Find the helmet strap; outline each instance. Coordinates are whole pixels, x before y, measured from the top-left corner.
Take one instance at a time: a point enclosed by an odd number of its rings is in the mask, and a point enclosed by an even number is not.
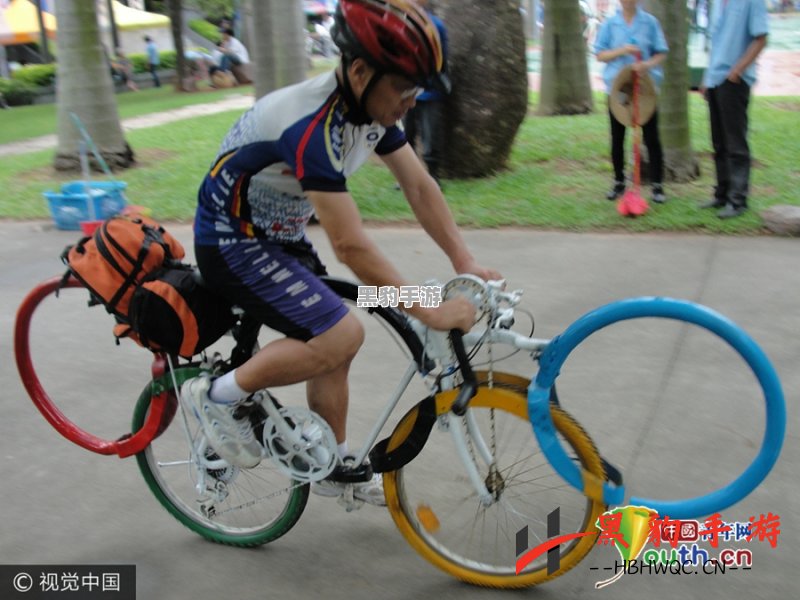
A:
[[[360,125],[367,124],[375,121],[368,113],[366,108],[368,96],[380,79],[384,76],[386,72],[380,69],[376,69],[374,74],[367,84],[362,93],[360,98],[357,98],[352,88],[348,73],[349,67],[354,59],[347,56],[342,56],[342,71],[343,79],[342,84],[346,101],[351,108],[351,113],[347,115],[347,120],[355,124]]]

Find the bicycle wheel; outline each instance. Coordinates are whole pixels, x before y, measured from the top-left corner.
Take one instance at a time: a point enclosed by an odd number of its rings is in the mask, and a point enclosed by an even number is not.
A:
[[[139,467],[149,487],[160,503],[176,518],[191,530],[212,541],[235,546],[251,547],[271,542],[288,532],[300,518],[309,497],[309,486],[292,480],[281,473],[272,461],[265,459],[254,469],[240,469],[220,460],[207,443],[199,423],[194,416],[181,408],[174,395],[170,392],[176,415],[144,451],[136,455]],[[139,398],[134,412],[133,429],[137,430],[145,420],[152,398],[152,387],[148,384]],[[263,416],[253,417],[263,422]]]
[[[495,501],[488,507],[482,506],[473,486],[455,457],[452,435],[437,423],[419,456],[400,470],[384,474],[384,487],[390,513],[401,532],[415,550],[434,565],[465,582],[494,588],[517,588],[535,585],[559,576],[580,562],[596,543],[596,535],[585,535],[560,546],[560,567],[549,575],[547,552],[531,563],[520,573],[516,574],[517,532],[527,525],[535,547],[547,540],[548,515],[559,508],[560,533],[596,533],[595,523],[606,507],[602,502],[589,499],[563,481],[538,448],[530,433],[524,385],[505,375],[507,382],[496,382],[493,388],[482,387],[471,403],[469,411],[495,461],[496,469],[491,469],[479,456],[480,440],[468,437],[468,449]],[[602,461],[593,443],[577,422],[560,408],[552,405],[552,417],[561,441],[570,447],[573,457],[590,473],[604,480]],[[449,402],[437,400],[437,415],[449,411]]]

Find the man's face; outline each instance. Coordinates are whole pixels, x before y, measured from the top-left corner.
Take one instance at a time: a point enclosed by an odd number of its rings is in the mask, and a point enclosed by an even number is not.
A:
[[[385,127],[391,126],[401,120],[408,110],[414,107],[417,97],[423,90],[408,79],[399,75],[391,74],[385,74],[376,84],[368,96],[366,109],[369,115]]]
[[[383,75],[371,89],[367,97],[365,109],[372,119],[379,122],[384,128],[396,124],[416,102],[416,97],[423,91],[410,80],[400,75],[387,73]],[[349,68],[349,78],[356,97],[360,99],[368,85],[375,75],[375,70],[361,59],[355,59]]]

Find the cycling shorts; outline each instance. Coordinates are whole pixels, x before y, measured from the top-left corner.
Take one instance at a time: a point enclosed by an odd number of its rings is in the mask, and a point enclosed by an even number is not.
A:
[[[195,254],[198,267],[205,282],[232,303],[240,307],[249,315],[263,324],[292,338],[307,341],[325,332],[341,320],[349,312],[340,297],[319,278],[327,272],[312,245],[305,240],[282,244],[254,238],[227,245],[195,245]]]

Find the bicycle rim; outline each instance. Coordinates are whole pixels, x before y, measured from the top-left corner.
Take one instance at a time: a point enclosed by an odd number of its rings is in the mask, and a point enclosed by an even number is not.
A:
[[[527,525],[532,548],[546,541],[548,514],[556,509],[560,510],[560,534],[579,532],[596,533],[595,523],[606,507],[603,503],[588,499],[561,479],[538,448],[530,433],[524,390],[513,388],[511,392],[487,394],[480,403],[474,401],[470,408],[485,442],[491,447],[495,439],[493,452],[500,476],[498,499],[490,507],[482,507],[474,488],[457,458],[450,433],[435,425],[428,441],[416,460],[397,471],[384,474],[384,487],[390,513],[402,534],[419,554],[439,568],[461,580],[476,585],[499,588],[517,588],[535,585],[557,577],[578,564],[596,543],[596,535],[587,535],[560,546],[560,566],[553,574],[548,573],[546,552],[516,575],[516,533]],[[562,442],[590,473],[604,477],[601,459],[593,443],[577,422],[557,406],[552,406],[553,420]],[[489,467],[479,457],[476,462],[482,478],[489,477]]]
[[[179,405],[175,416],[161,434],[142,452],[136,455],[139,467],[149,487],[159,502],[179,521],[191,530],[209,540],[229,545],[251,547],[271,542],[288,532],[300,518],[309,497],[309,485],[295,482],[278,471],[273,462],[266,458],[257,467],[250,469],[239,469],[218,461],[210,448],[206,450],[199,424],[193,416],[188,417],[184,426],[184,412]],[[139,399],[134,412],[133,431],[138,430],[147,415],[151,399],[150,386],[146,386]],[[202,467],[192,460],[192,444],[198,445],[207,461]]]

